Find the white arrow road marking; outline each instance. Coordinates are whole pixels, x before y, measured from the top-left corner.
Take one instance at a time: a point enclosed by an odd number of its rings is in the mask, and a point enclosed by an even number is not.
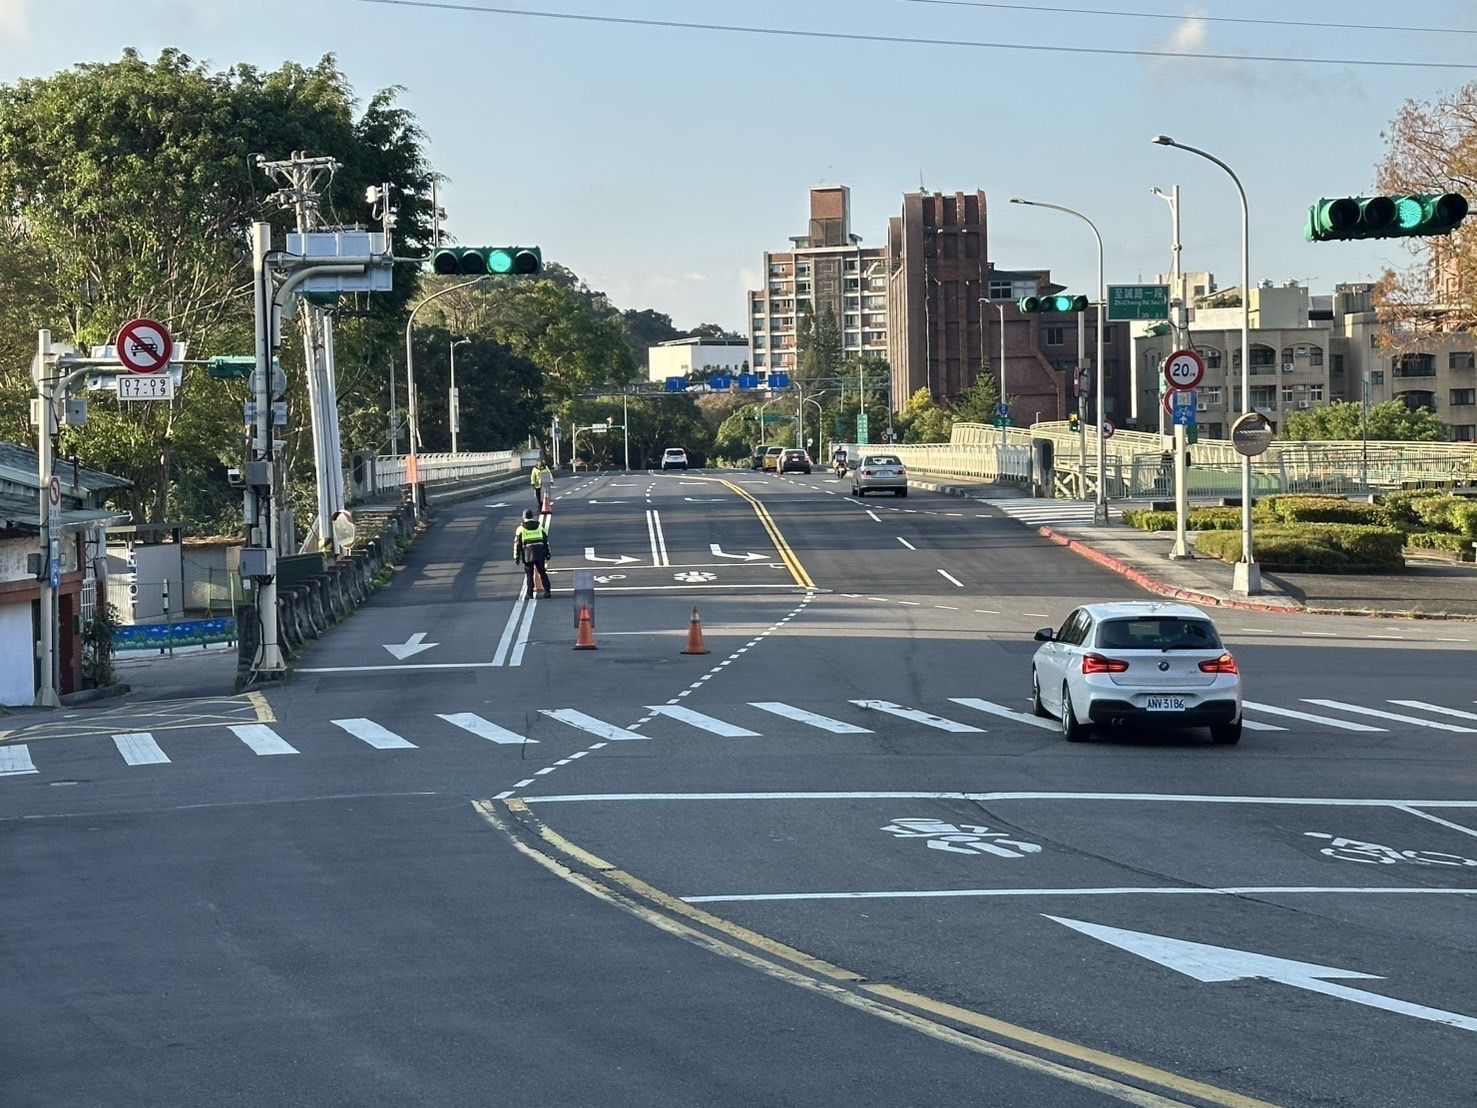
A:
[[[1304,702],[1324,707],[1337,709],[1353,713],[1450,732],[1463,733],[1477,733],[1477,729],[1457,725],[1438,722],[1398,713],[1387,712],[1330,699],[1303,698]]]
[[[1376,975],[1133,931],[1047,915],[1048,919],[1206,983],[1260,978],[1336,998],[1469,1031],[1477,1031],[1477,1019],[1331,983],[1330,978],[1382,980]]]
[[[1057,724],[1044,718],[1015,710],[978,698],[957,698],[948,698],[955,703],[984,712],[1052,731],[1058,730]]]
[[[586,547],[584,556],[588,561],[620,565],[636,563],[640,559],[625,555],[614,557],[607,557],[597,556],[594,551],[595,547]]]
[[[723,502],[728,498],[722,497],[684,497],[684,501],[701,503],[710,502]]]
[[[1383,732],[1387,729],[1332,718],[1315,714],[1302,712],[1257,702],[1243,701],[1243,708],[1252,710],[1326,725],[1345,730],[1357,732]]]
[[[160,764],[171,762],[157,743],[150,732],[112,735],[112,739],[128,765]]]
[[[1391,700],[1390,703],[1406,707],[1421,709],[1458,718],[1477,721],[1477,713],[1473,713],[1446,707],[1418,700]]]
[[[0,776],[32,774],[40,772],[34,767],[27,745],[21,745],[0,747]]]
[[[587,502],[591,504],[614,505],[627,503],[627,501],[621,500],[605,500],[591,499]]]
[[[485,508],[490,509],[502,508],[507,506],[507,502],[498,502],[484,505]]]
[[[678,705],[647,706],[649,711],[675,719],[716,735],[732,738],[759,737],[759,733],[726,722]]]
[[[713,556],[747,561],[762,560],[765,556],[759,553],[749,552],[742,554],[730,554],[723,551],[718,543],[710,544],[710,551]]]
[[[261,756],[295,754],[300,753],[284,740],[271,728],[261,724],[233,725],[229,729],[239,738],[256,754]]]
[[[538,741],[525,738],[488,721],[473,713],[457,713],[453,714],[437,714],[439,718],[477,736],[498,744],[519,745]]]
[[[415,749],[415,745],[372,721],[364,718],[332,720],[331,723],[376,749]]]
[[[607,740],[615,741],[638,740],[647,740],[649,737],[613,725],[574,709],[540,709],[540,713],[554,719]]]
[[[885,700],[862,699],[849,701],[862,708],[879,711],[908,720],[953,733],[985,733],[985,729],[939,717],[918,709],[907,708]]]
[[[872,733],[869,729],[797,708],[782,702],[751,702],[751,706],[767,712],[836,734],[868,734]]]
[[[436,643],[424,643],[426,633],[419,632],[409,636],[404,644],[383,644],[385,649],[389,652],[399,661],[440,645]]]

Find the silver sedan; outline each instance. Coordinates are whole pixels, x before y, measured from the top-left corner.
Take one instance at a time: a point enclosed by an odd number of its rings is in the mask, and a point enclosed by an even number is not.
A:
[[[896,496],[906,496],[908,491],[907,470],[900,458],[893,454],[863,452],[856,458],[851,471],[851,490],[853,495],[862,496],[869,492],[883,490],[892,492]]]

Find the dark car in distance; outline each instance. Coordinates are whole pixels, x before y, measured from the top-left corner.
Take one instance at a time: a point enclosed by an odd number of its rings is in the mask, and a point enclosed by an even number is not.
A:
[[[777,468],[779,473],[794,472],[802,472],[809,475],[812,471],[812,461],[807,452],[801,449],[787,449],[782,452]]]

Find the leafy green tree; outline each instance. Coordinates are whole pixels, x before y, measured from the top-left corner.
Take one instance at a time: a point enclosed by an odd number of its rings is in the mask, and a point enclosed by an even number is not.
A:
[[[1392,400],[1371,407],[1365,436],[1362,415],[1362,404],[1358,402],[1333,403],[1293,413],[1289,418],[1284,433],[1286,438],[1294,440],[1318,440],[1351,441],[1364,437],[1376,441],[1396,440],[1434,442],[1450,439],[1448,430],[1428,408],[1422,407],[1412,410],[1401,400]]]
[[[682,337],[682,332],[674,326],[669,314],[650,309],[629,309],[620,313],[628,342],[637,367],[644,367],[647,363],[647,351],[654,345]]]
[[[808,306],[802,314],[797,331],[796,348],[798,376],[806,383],[833,376],[842,362],[842,337],[834,314],[828,304],[817,316]]]
[[[981,423],[993,423],[996,418],[996,410],[1000,402],[999,393],[995,380],[986,372],[981,372],[974,382],[962,393],[948,404],[948,412],[954,421]]]
[[[900,429],[903,442],[914,443],[946,442],[950,439],[953,421],[948,412],[935,402],[929,390],[925,387],[917,390],[899,415],[897,422]]]

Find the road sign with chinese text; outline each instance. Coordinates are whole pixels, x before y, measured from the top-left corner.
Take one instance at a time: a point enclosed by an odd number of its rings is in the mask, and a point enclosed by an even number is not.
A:
[[[1156,321],[1169,319],[1170,286],[1165,285],[1108,285],[1107,290],[1108,321]]]

